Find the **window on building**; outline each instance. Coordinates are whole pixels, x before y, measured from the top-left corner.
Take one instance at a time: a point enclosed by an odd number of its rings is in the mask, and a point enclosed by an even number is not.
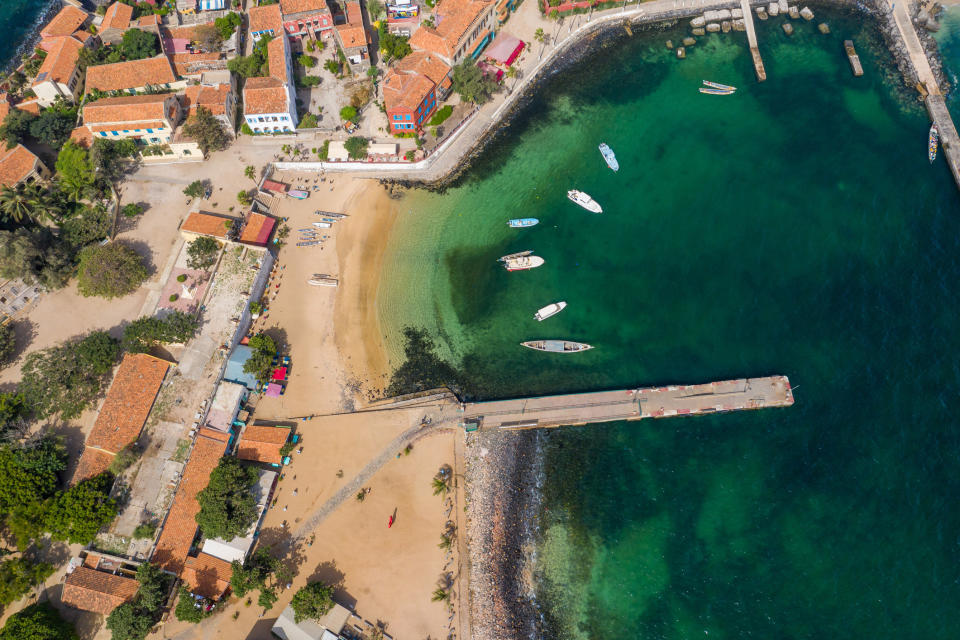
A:
[[[119,133],[117,131],[113,131],[111,132],[112,136],[119,136]]]
[[[146,132],[149,133],[153,133],[153,129],[148,128],[147,130],[146,128]]]
[[[106,137],[107,136],[107,132],[103,131],[101,131],[100,134],[102,137]]]

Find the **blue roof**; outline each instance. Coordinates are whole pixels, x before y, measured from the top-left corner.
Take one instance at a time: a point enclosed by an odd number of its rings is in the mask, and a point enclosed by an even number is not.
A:
[[[251,390],[255,390],[257,385],[256,378],[253,374],[243,372],[243,365],[252,356],[252,350],[247,345],[237,345],[228,359],[224,375],[224,379],[228,381],[244,385]]]

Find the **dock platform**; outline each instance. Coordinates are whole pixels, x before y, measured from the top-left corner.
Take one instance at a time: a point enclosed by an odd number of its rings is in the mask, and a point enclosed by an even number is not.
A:
[[[662,387],[644,388],[468,403],[463,404],[461,423],[467,430],[496,428],[507,430],[554,427],[614,421],[698,415],[744,410],[790,406],[795,402],[787,376],[773,376],[763,378],[731,380],[695,385],[674,385]]]
[[[845,40],[844,45],[845,51],[851,66],[854,76],[859,77],[863,75],[863,69],[858,54],[857,54],[852,40]]]

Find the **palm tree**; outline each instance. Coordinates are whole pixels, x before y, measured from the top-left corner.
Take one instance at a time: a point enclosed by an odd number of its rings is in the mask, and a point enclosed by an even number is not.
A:
[[[506,70],[505,74],[508,79],[514,79],[518,78],[519,74],[518,70],[512,65],[509,65]],[[514,82],[511,90],[515,88],[516,82]]]
[[[441,541],[438,545],[438,547],[444,550],[448,550],[452,548],[453,539],[446,534],[441,534]]]
[[[447,479],[438,475],[433,478],[432,483],[433,491],[433,495],[441,495],[441,497],[445,497],[449,490],[449,485]]]
[[[38,213],[38,208],[42,206],[40,202],[40,195],[35,185],[20,185],[13,188],[4,185],[0,192],[0,210],[7,219],[20,224],[26,219],[35,219]]]
[[[244,173],[247,178],[252,180],[252,181],[256,182],[255,173],[255,166],[246,166]]]
[[[534,35],[534,39],[541,44],[545,42],[546,38],[546,34],[542,28],[537,28]]]
[[[445,601],[449,600],[450,595],[448,591],[442,588],[438,587],[432,594],[431,601],[436,602]]]

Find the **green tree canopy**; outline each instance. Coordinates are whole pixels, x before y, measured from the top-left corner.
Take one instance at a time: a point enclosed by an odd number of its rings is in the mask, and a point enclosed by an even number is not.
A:
[[[11,616],[0,631],[0,640],[79,640],[72,625],[62,619],[58,611],[46,602],[31,605]]]
[[[156,35],[152,33],[140,30],[136,28],[131,28],[124,32],[120,46],[120,49],[127,60],[136,60],[153,57],[159,53],[158,48],[158,40]]]
[[[15,322],[8,322],[0,326],[0,367],[4,366],[10,362],[15,351],[16,344],[15,337]],[[0,419],[2,419],[2,409],[0,409]]]
[[[195,140],[205,156],[210,152],[224,150],[229,144],[231,139],[221,121],[214,116],[210,110],[200,105],[194,115],[190,116],[183,128],[184,133]]]
[[[245,465],[233,457],[224,457],[211,473],[208,485],[196,496],[201,511],[194,517],[206,537],[229,540],[246,533],[257,517],[256,502],[250,490],[259,478],[256,468]]]
[[[67,456],[65,448],[59,440],[51,437],[46,437],[28,445],[20,444],[7,444],[0,446],[0,477],[4,478],[0,486],[0,513],[6,514],[18,508],[44,501],[55,494],[59,480],[59,474],[66,468]]]
[[[340,116],[342,120],[347,121],[351,121],[355,119],[357,115],[357,109],[354,107],[349,105],[344,107],[340,109]]]
[[[25,359],[19,391],[23,394],[28,404],[39,417],[46,417],[58,413],[65,419],[77,418],[99,394],[119,355],[119,343],[101,330],[80,338],[67,341],[53,347],[31,353]]]
[[[61,232],[60,237],[76,250],[82,249],[88,245],[103,240],[110,235],[112,224],[112,217],[104,205],[99,203],[93,206],[83,207],[71,216],[61,221],[59,225]]]
[[[295,615],[295,621],[298,623],[306,619],[318,621],[333,608],[334,603],[333,598],[334,588],[319,582],[310,582],[296,593],[290,603]]]
[[[408,37],[393,34],[388,31],[384,22],[379,33],[379,43],[380,49],[387,61],[391,60],[400,59],[408,55],[412,52]]]
[[[146,316],[133,321],[125,327],[122,340],[122,348],[126,351],[134,353],[145,353],[158,344],[184,343],[190,340],[195,334],[200,325],[199,320],[194,316],[185,312],[175,311],[163,317]]]
[[[230,12],[226,15],[215,19],[214,24],[218,31],[221,37],[225,40],[231,37],[236,28],[242,24],[242,18],[236,12]]]
[[[266,588],[267,579],[281,567],[280,561],[271,554],[269,547],[260,547],[243,563],[236,561],[232,562],[231,587],[234,594],[241,597],[253,590]]]
[[[180,586],[178,594],[178,600],[174,612],[177,620],[195,623],[198,623],[213,613],[207,610],[207,606],[211,603],[205,598],[195,599],[191,592],[184,586]]]
[[[243,368],[244,372],[254,374],[258,381],[262,384],[269,380],[271,374],[274,366],[272,361],[278,352],[277,344],[268,334],[260,333],[250,338],[248,345],[251,349],[251,356],[244,364]]]
[[[188,185],[183,191],[184,194],[191,198],[198,198],[204,195],[204,187],[203,183],[199,180],[195,180]]]
[[[187,251],[187,266],[191,269],[203,270],[208,269],[213,266],[216,261],[221,245],[216,239],[208,236],[200,236],[188,244]]]
[[[114,519],[117,513],[117,506],[115,500],[109,496],[113,481],[112,474],[102,473],[94,477],[83,480],[55,498],[46,514],[46,526],[54,539],[85,544],[92,542],[99,530]]]
[[[28,593],[34,586],[41,583],[54,572],[54,567],[50,564],[34,561],[26,557],[22,556],[0,562],[0,604],[7,605],[17,600]]]
[[[170,584],[170,577],[154,564],[147,562],[140,565],[137,570],[136,578],[139,583],[136,599],[139,607],[151,612],[159,612],[163,607]]]
[[[36,183],[22,183],[13,187],[3,185],[0,189],[0,213],[4,218],[19,224],[29,221],[35,222],[49,220],[57,217],[60,213],[59,203],[56,196],[43,185]]]
[[[152,615],[139,609],[132,603],[125,603],[113,610],[106,619],[106,626],[111,632],[111,640],[143,640],[149,633],[156,621]]]
[[[356,136],[347,139],[347,141],[343,144],[351,159],[366,159],[369,142],[367,138]]]
[[[496,88],[496,83],[482,72],[474,60],[469,59],[453,67],[452,80],[453,90],[457,92],[465,102],[469,102],[479,105],[483,104],[489,99]]]
[[[272,38],[271,36],[264,36],[259,39],[254,46],[252,53],[248,56],[238,56],[228,61],[227,65],[228,69],[244,78],[264,76],[268,75],[269,69],[267,54],[267,45]]]
[[[0,275],[6,278],[20,278],[29,284],[39,283],[48,289],[53,290],[64,287],[75,270],[72,251],[68,245],[54,236],[49,228],[27,228],[21,227],[12,231],[0,231]]]
[[[100,178],[111,184],[119,183],[129,170],[136,166],[135,160],[139,154],[136,143],[130,139],[111,140],[100,138],[94,140],[90,153],[90,158]]]
[[[118,607],[107,617],[106,626],[112,633],[112,640],[143,640],[160,617],[172,579],[152,563],[143,563],[138,568],[136,577],[139,583],[138,591],[133,600]]]
[[[41,112],[39,116],[30,123],[30,133],[33,138],[54,148],[58,149],[68,140],[77,120],[77,111],[73,109],[60,111],[48,109]]]
[[[22,143],[29,136],[31,124],[37,119],[36,115],[20,109],[15,108],[11,108],[0,127],[0,137],[6,140],[8,149],[15,147],[18,143]]]
[[[79,259],[79,275],[78,290],[85,297],[96,296],[110,299],[127,295],[136,290],[148,277],[148,273],[139,254],[127,246],[117,242],[112,242],[105,245],[90,246],[81,251]]]
[[[75,199],[79,199],[89,193],[92,189],[96,180],[93,165],[88,150],[72,141],[68,140],[60,150],[55,166],[62,188]]]

